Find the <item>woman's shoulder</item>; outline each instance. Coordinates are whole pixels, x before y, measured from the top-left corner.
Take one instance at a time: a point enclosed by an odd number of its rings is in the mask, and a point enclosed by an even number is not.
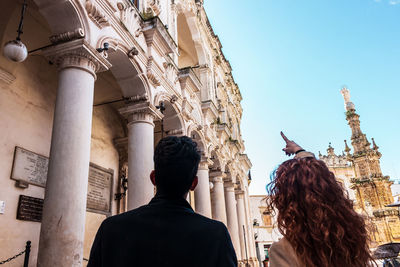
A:
[[[302,266],[298,263],[297,256],[293,248],[286,238],[283,238],[277,242],[274,242],[271,247],[269,252],[270,266],[273,267],[298,267]]]

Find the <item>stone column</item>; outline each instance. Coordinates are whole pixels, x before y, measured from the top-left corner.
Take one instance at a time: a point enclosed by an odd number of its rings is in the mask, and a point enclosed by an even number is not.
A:
[[[245,241],[245,234],[247,235],[247,233],[243,232],[246,230],[245,215],[245,211],[244,202],[243,198],[244,192],[240,190],[238,190],[234,193],[236,194],[237,208],[238,223],[239,233],[240,246],[241,250],[242,262],[247,262],[245,261],[251,257],[249,257],[248,244],[246,239]],[[247,240],[247,236],[246,237]]]
[[[121,108],[119,112],[128,119],[128,210],[132,210],[148,203],[154,195],[154,187],[150,180],[150,174],[154,167],[153,157],[154,151],[154,119],[162,117],[162,114],[153,106],[147,102],[142,102]]]
[[[211,218],[211,205],[210,190],[209,171],[208,167],[209,163],[207,159],[203,159],[199,164],[199,168],[197,174],[198,180],[198,184],[194,192],[195,194],[195,211],[202,215]]]
[[[213,219],[218,220],[222,222],[226,225],[227,225],[227,221],[225,205],[224,189],[223,180],[223,175],[225,175],[221,172],[211,172],[210,174],[211,180],[214,184],[213,189],[211,195],[212,201],[211,199],[212,207],[212,215]]]
[[[90,153],[92,118],[92,111],[94,91],[95,72],[101,69],[107,69],[110,65],[94,49],[88,46],[81,39],[50,48],[44,51],[45,55],[60,68],[56,102],[54,114],[48,173],[41,226],[37,266],[41,267],[56,266],[82,266],[87,193]]]
[[[228,182],[226,183],[225,184],[225,198],[227,217],[228,230],[229,230],[232,241],[237,255],[237,259],[240,260],[242,259],[240,243],[239,234],[239,230],[237,212],[236,202],[234,188],[234,184],[229,182]]]
[[[248,245],[249,251],[249,256],[255,264],[258,264],[254,235],[253,223],[251,217],[250,206],[250,202],[248,190],[248,186],[245,187],[244,196],[245,211],[246,217],[246,221],[248,234],[248,238],[249,246]]]

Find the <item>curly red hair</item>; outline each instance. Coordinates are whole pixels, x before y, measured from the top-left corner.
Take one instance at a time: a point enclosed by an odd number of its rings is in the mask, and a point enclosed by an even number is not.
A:
[[[314,158],[291,159],[282,163],[274,173],[274,178],[268,187],[270,209],[274,208],[278,211],[277,222],[279,230],[292,246],[301,262],[308,267],[329,267],[333,266],[350,267],[356,266],[361,267],[370,266],[373,261],[368,247],[369,239],[364,220],[353,208],[353,202],[349,199],[342,186],[335,178],[333,173],[329,171],[324,162]]]

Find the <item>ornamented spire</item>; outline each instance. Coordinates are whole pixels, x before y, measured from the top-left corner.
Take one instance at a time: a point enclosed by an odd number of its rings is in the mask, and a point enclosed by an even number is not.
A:
[[[380,147],[376,145],[374,138],[371,138],[373,143],[373,148],[376,152],[379,148]]]
[[[327,150],[328,156],[331,155],[329,156],[334,156],[335,155],[334,150],[335,149],[331,146],[331,142],[330,142]]]
[[[344,140],[345,144],[345,152],[349,155],[351,150],[348,145],[347,142],[347,140]]]
[[[350,101],[350,91],[345,87],[340,91],[343,96],[345,105],[346,113],[346,119],[352,131],[352,137],[351,135],[352,145],[354,150],[354,154],[360,154],[365,153],[368,148],[370,144],[361,130],[359,116],[356,112],[354,103]]]

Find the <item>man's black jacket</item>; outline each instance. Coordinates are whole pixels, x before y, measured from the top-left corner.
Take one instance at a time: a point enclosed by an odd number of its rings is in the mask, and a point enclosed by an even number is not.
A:
[[[202,216],[194,212],[189,204],[183,199],[170,199],[157,195],[149,204],[119,215],[108,218],[101,224],[92,247],[88,267],[125,267],[129,266],[148,267],[177,267],[181,266],[194,267],[232,267],[237,266],[236,255],[227,229],[223,223]]]

